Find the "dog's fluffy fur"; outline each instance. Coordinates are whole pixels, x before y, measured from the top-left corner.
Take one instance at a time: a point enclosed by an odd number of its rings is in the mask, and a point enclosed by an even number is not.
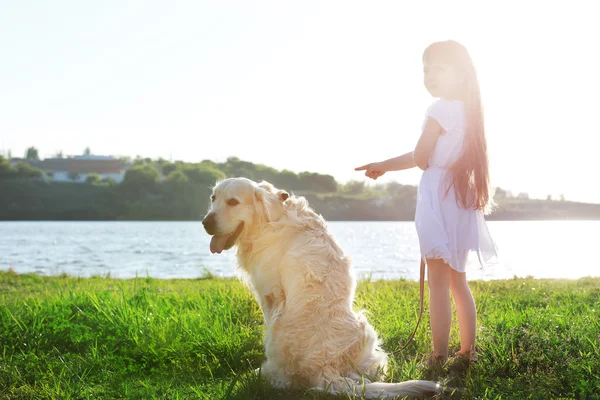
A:
[[[328,230],[324,219],[313,211],[304,197],[291,196],[267,182],[257,183],[244,178],[230,178],[220,182],[214,187],[211,207],[203,222],[208,233],[212,235],[211,251],[219,253],[237,245],[237,259],[245,281],[254,294],[263,312],[266,330],[264,340],[267,359],[261,367],[261,373],[273,386],[281,388],[300,387],[316,388],[334,393],[357,392],[369,397],[386,397],[430,394],[439,392],[439,385],[429,381],[411,381],[400,383],[371,383],[369,379],[378,379],[385,370],[388,356],[380,347],[376,332],[363,313],[352,311],[356,283],[351,268],[351,263]]]

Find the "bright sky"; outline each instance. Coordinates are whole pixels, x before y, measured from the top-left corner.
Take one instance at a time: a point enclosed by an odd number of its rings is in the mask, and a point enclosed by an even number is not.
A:
[[[469,49],[479,74],[486,120],[492,183],[515,192],[527,191],[533,198],[564,194],[568,200],[600,202],[598,171],[600,67],[600,29],[594,2],[507,1],[503,2],[299,1],[53,1],[0,0],[0,151],[11,149],[13,156],[22,156],[27,146],[36,145],[42,157],[50,157],[60,150],[65,154],[81,154],[87,145],[97,155],[124,155],[197,161],[204,159],[222,161],[231,156],[276,168],[332,174],[339,182],[367,178],[352,169],[359,165],[396,156],[414,149],[425,113],[432,99],[422,85],[421,53],[430,42],[455,38]],[[386,177],[406,184],[418,184],[420,170],[391,173]]]

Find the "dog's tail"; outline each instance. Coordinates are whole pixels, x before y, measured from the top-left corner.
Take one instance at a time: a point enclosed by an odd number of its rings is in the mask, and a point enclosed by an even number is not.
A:
[[[438,383],[424,380],[413,380],[399,383],[384,383],[382,382],[366,383],[357,388],[359,389],[363,389],[363,396],[366,398],[393,398],[399,396],[416,396],[433,395],[441,393],[443,390],[442,386]]]
[[[414,380],[397,383],[371,382],[365,383],[361,383],[351,380],[346,380],[344,387],[334,388],[335,384],[326,388],[313,388],[313,390],[325,391],[331,394],[348,394],[359,395],[369,399],[376,399],[395,398],[398,396],[406,397],[407,396],[422,396],[435,395],[443,392],[444,389],[441,384],[435,382],[423,380]]]

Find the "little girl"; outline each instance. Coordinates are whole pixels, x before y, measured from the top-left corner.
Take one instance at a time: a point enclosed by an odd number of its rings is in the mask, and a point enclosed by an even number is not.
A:
[[[364,170],[367,177],[376,179],[387,172],[408,169],[417,166],[424,171],[419,184],[415,220],[421,254],[428,267],[428,281],[430,296],[430,322],[433,340],[433,353],[425,364],[430,365],[432,361],[445,362],[448,357],[449,334],[452,317],[449,290],[454,298],[459,326],[461,347],[458,356],[476,361],[475,347],[476,327],[476,308],[466,277],[465,271],[469,252],[474,250],[480,259],[488,260],[496,254],[496,247],[487,228],[484,216],[493,204],[490,194],[487,151],[479,86],[474,65],[465,47],[455,41],[433,42],[423,53],[424,79],[425,87],[432,96],[438,98],[428,109],[420,138],[414,150],[398,157],[365,165],[354,170]]]

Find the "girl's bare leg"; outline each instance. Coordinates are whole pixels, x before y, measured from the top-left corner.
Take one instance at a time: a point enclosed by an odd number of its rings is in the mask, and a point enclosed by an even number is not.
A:
[[[448,356],[448,349],[450,329],[452,317],[452,313],[449,293],[451,270],[450,266],[439,259],[427,259],[428,280],[430,300],[430,320],[433,342],[433,352],[432,357],[445,362]]]
[[[477,319],[476,309],[472,294],[468,285],[466,278],[466,273],[461,273],[450,268],[450,286],[456,309],[459,326],[461,347],[460,354],[471,358],[475,358],[476,323]]]

